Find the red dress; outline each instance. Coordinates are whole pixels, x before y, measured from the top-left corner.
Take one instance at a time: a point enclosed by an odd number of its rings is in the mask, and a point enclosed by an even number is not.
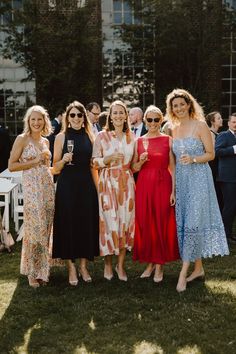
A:
[[[153,138],[148,138],[149,143],[148,148],[148,161],[146,161],[139,172],[136,187],[136,212],[135,231],[133,259],[141,262],[161,264],[179,259],[176,224],[174,207],[170,207],[170,198],[172,187],[172,182],[171,175],[168,169],[169,161],[169,136],[160,136]],[[139,138],[137,150],[139,156],[145,151],[143,145],[143,138]]]

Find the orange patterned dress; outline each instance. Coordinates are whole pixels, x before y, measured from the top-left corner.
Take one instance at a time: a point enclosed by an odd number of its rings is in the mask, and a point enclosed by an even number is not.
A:
[[[54,186],[53,179],[48,167],[42,164],[35,167],[23,171],[23,187],[24,209],[24,234],[22,248],[20,272],[22,274],[30,276],[35,279],[40,279],[48,282],[50,265],[49,244],[50,237],[53,220],[54,206]],[[34,159],[38,153],[37,147],[30,141],[24,149],[21,157],[21,161],[24,162]]]
[[[130,164],[133,156],[134,148],[134,138],[132,133],[124,133],[122,140],[120,142],[117,138],[114,131],[102,131],[97,135],[93,149],[93,161],[96,168],[100,169],[99,182],[99,233],[100,255],[103,256],[115,254],[119,256],[119,251],[124,248],[131,250],[133,245],[135,216],[134,202],[135,190],[135,185],[132,173],[130,169]],[[115,165],[105,166],[103,162],[103,158],[112,154],[117,151],[124,154],[124,160]]]

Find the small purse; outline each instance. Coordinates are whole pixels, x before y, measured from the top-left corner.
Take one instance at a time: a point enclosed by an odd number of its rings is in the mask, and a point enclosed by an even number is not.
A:
[[[0,234],[1,238],[0,251],[3,251],[5,248],[9,253],[11,252],[11,248],[15,243],[15,242],[11,234],[11,233],[6,231],[3,225],[1,214],[0,215]]]

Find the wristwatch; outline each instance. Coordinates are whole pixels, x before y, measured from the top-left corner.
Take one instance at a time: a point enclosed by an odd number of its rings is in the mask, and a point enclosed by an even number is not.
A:
[[[197,163],[197,162],[195,157],[193,157],[192,161],[194,162],[192,163]]]

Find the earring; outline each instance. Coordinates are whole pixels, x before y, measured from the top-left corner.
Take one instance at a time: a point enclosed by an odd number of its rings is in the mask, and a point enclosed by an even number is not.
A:
[[[83,129],[85,126],[84,121],[82,124]]]

